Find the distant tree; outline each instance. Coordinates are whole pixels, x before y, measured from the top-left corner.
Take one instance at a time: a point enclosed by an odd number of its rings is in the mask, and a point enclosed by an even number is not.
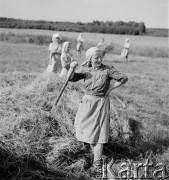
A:
[[[138,24],[139,29],[140,33],[141,34],[145,34],[146,32],[146,28],[144,23],[142,22]]]
[[[59,31],[66,31],[85,32],[94,32],[103,33],[122,34],[126,34],[141,35],[146,33],[146,28],[144,23],[142,22],[138,23],[133,21],[126,22],[120,21],[112,22],[114,21],[110,21],[102,22],[104,21],[95,20],[91,22],[85,23],[79,22],[75,23],[71,22],[60,22],[56,21],[56,22],[40,20],[38,21],[26,20],[16,19],[10,18],[0,17],[0,27],[5,28],[19,28],[38,29],[56,30]]]

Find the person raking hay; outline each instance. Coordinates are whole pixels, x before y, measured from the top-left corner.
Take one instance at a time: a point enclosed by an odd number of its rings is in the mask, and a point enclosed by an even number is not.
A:
[[[70,64],[70,68],[67,77],[71,76],[68,81],[75,82],[83,79],[84,84],[85,94],[82,99],[77,112],[75,119],[75,128],[76,136],[77,140],[90,144],[92,151],[94,155],[93,166],[100,174],[100,169],[98,169],[102,167],[102,163],[103,145],[108,142],[110,125],[110,106],[109,95],[112,90],[119,87],[123,84],[127,82],[128,78],[127,76],[122,74],[118,71],[112,66],[104,65],[102,62],[102,51],[96,47],[92,47],[86,51],[86,60],[90,63],[87,63],[89,67],[83,67],[80,73],[75,72],[70,76],[72,69],[74,69],[78,66],[78,62],[74,61]],[[117,81],[112,85],[110,84],[111,80]]]

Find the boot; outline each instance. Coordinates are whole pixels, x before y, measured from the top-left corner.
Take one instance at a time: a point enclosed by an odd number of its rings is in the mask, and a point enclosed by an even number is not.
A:
[[[95,161],[94,161],[92,166],[89,170],[89,172],[90,176],[97,179],[98,177],[98,179],[102,179],[102,159],[100,159]]]

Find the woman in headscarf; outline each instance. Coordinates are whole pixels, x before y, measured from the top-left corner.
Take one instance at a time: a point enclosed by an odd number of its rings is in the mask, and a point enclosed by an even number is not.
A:
[[[102,58],[103,58],[106,52],[105,51],[106,46],[104,44],[104,38],[102,38],[102,39],[98,44],[96,47],[101,50],[102,54]],[[88,66],[88,68],[91,64],[91,60],[90,62],[89,58],[85,58],[87,59],[80,65],[84,66]]]
[[[84,80],[84,84],[85,94],[81,102],[76,115],[75,120],[75,124],[76,138],[80,141],[85,142],[90,144],[94,155],[94,159],[93,166],[96,170],[96,174],[101,173],[100,169],[102,166],[102,160],[103,144],[107,143],[109,138],[110,118],[110,109],[109,94],[113,89],[117,88],[123,84],[129,79],[124,75],[119,72],[112,66],[111,67],[107,65],[102,64],[102,54],[101,50],[96,47],[91,47],[93,48],[88,49],[86,53],[86,57],[87,61],[91,63],[91,66],[83,69],[82,72],[71,74],[70,81],[74,82],[78,81],[82,79]],[[70,71],[68,72],[68,76],[70,75],[71,69],[77,67],[77,62],[75,61],[70,64]],[[114,84],[110,85],[111,79],[116,81]]]
[[[130,44],[129,43],[129,39],[126,39],[125,42],[121,55],[123,57],[126,59],[126,63],[128,60],[129,50]]]
[[[70,67],[71,62],[75,61],[74,60],[71,53],[70,54],[71,46],[70,42],[67,41],[63,43],[62,47],[61,62],[62,68],[61,72],[59,76],[62,77],[67,77],[67,74]]]
[[[61,57],[61,51],[62,47],[60,43],[61,43],[61,37],[58,33],[54,33],[56,34],[53,34],[52,39],[52,43],[50,43],[49,48],[50,55],[49,59],[49,63],[47,68],[47,72],[52,72],[56,73],[61,71],[62,67],[61,66],[60,55]]]
[[[84,35],[80,34],[77,39],[77,48],[76,46],[78,54],[81,54],[81,52],[83,49],[83,43],[84,41],[83,36]]]

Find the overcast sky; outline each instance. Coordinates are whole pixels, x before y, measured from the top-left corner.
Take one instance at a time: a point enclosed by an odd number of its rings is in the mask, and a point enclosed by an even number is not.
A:
[[[146,27],[161,28],[169,28],[168,23],[168,15],[169,17],[168,8],[169,10],[168,0],[0,0],[0,17],[18,18],[22,19],[33,20],[39,20],[62,21],[68,21],[75,22],[79,21],[84,22],[90,22],[94,20],[107,21],[105,20],[112,21],[116,21],[121,20],[126,22],[130,21],[143,22],[145,23]]]

